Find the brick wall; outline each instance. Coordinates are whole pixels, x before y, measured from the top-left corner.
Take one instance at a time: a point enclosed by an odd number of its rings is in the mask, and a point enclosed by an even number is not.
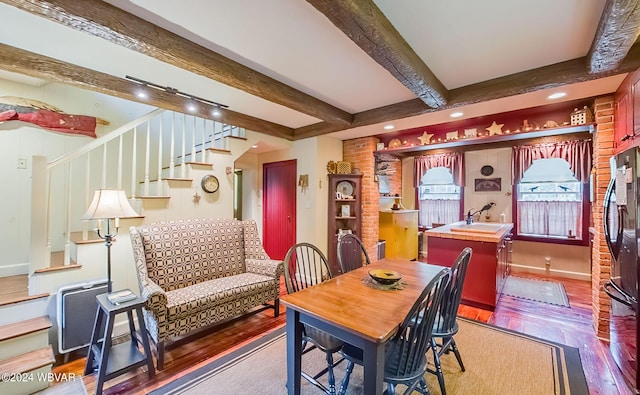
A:
[[[597,131],[594,136],[593,145],[594,202],[592,204],[592,224],[594,231],[592,253],[592,294],[593,324],[597,336],[605,340],[609,340],[609,322],[610,300],[603,290],[604,283],[609,280],[610,275],[611,257],[605,241],[603,226],[603,209],[604,197],[610,178],[609,158],[613,155],[614,127],[614,96],[609,96],[596,99],[594,113],[597,126]]]
[[[362,240],[372,261],[377,260],[377,249],[379,221],[379,198],[378,185],[374,179],[375,165],[373,152],[376,150],[376,143],[380,142],[374,136],[350,140],[343,141],[343,160],[352,163],[352,168],[356,168],[363,174],[362,181],[362,234],[358,235]]]

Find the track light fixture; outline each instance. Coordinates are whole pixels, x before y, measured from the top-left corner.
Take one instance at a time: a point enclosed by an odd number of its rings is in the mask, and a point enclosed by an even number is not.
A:
[[[190,94],[180,91],[175,88],[167,86],[163,86],[147,81],[143,80],[127,75],[126,74],[125,78],[140,84],[144,87],[150,87],[180,96],[187,99],[190,99],[191,103],[187,106],[189,111],[194,112],[196,108],[194,102],[198,102],[209,105],[213,106],[211,114],[215,117],[219,117],[221,114],[221,109],[230,107],[227,105],[209,100]],[[139,94],[136,96],[140,97]]]

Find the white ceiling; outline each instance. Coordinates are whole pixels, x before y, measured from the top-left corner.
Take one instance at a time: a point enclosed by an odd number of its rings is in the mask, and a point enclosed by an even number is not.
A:
[[[409,100],[417,97],[371,58],[309,3],[298,0],[180,0],[108,0],[107,2],[350,113],[355,113]],[[448,90],[511,74],[585,56],[589,50],[606,0],[402,0],[374,0],[376,4]],[[0,4],[3,26],[0,30],[0,42],[123,78],[129,75],[228,105],[234,111],[293,128],[317,123],[321,120],[170,65],[96,37],[31,14],[5,4]],[[547,104],[549,92],[540,91],[524,95],[491,101],[460,108],[466,118]],[[568,94],[563,100],[571,100],[614,92],[624,77],[618,76],[562,87]],[[396,130],[447,122],[451,109],[393,121]],[[343,139],[383,133],[382,123],[333,133],[337,137]]]

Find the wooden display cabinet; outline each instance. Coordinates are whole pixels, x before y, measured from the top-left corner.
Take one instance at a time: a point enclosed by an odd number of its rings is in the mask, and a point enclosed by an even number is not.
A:
[[[614,120],[614,153],[620,153],[634,146],[640,145],[640,69],[626,76],[620,85],[615,95]]]
[[[362,174],[329,174],[328,199],[328,248],[327,257],[330,269],[333,277],[342,273],[337,257],[337,245],[338,239],[341,233],[352,233],[362,239],[362,197],[361,193],[362,183]]]

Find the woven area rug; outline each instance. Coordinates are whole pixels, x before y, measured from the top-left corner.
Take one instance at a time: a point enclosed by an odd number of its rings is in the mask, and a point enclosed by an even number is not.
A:
[[[525,278],[514,276],[508,276],[502,292],[507,295],[519,298],[567,307],[570,307],[568,298],[565,290],[563,284],[558,282],[534,279]]]
[[[455,336],[467,371],[461,372],[454,355],[443,355],[442,360],[447,393],[459,395],[493,395],[500,394],[537,395],[556,394],[579,395],[588,394],[588,389],[581,362],[578,349],[546,341],[471,320],[459,319],[460,332]],[[286,394],[286,336],[283,329],[275,332],[170,383],[152,392],[153,395],[166,394],[210,394],[214,393],[235,394]],[[308,372],[319,372],[326,364],[323,352],[313,350],[303,356],[302,369]],[[362,394],[363,368],[356,365],[350,379],[347,395]],[[427,372],[425,377],[432,395],[441,395],[436,376]],[[302,394],[317,394],[322,392],[302,379]],[[343,361],[336,369],[336,379],[338,383],[343,379],[346,365]]]

